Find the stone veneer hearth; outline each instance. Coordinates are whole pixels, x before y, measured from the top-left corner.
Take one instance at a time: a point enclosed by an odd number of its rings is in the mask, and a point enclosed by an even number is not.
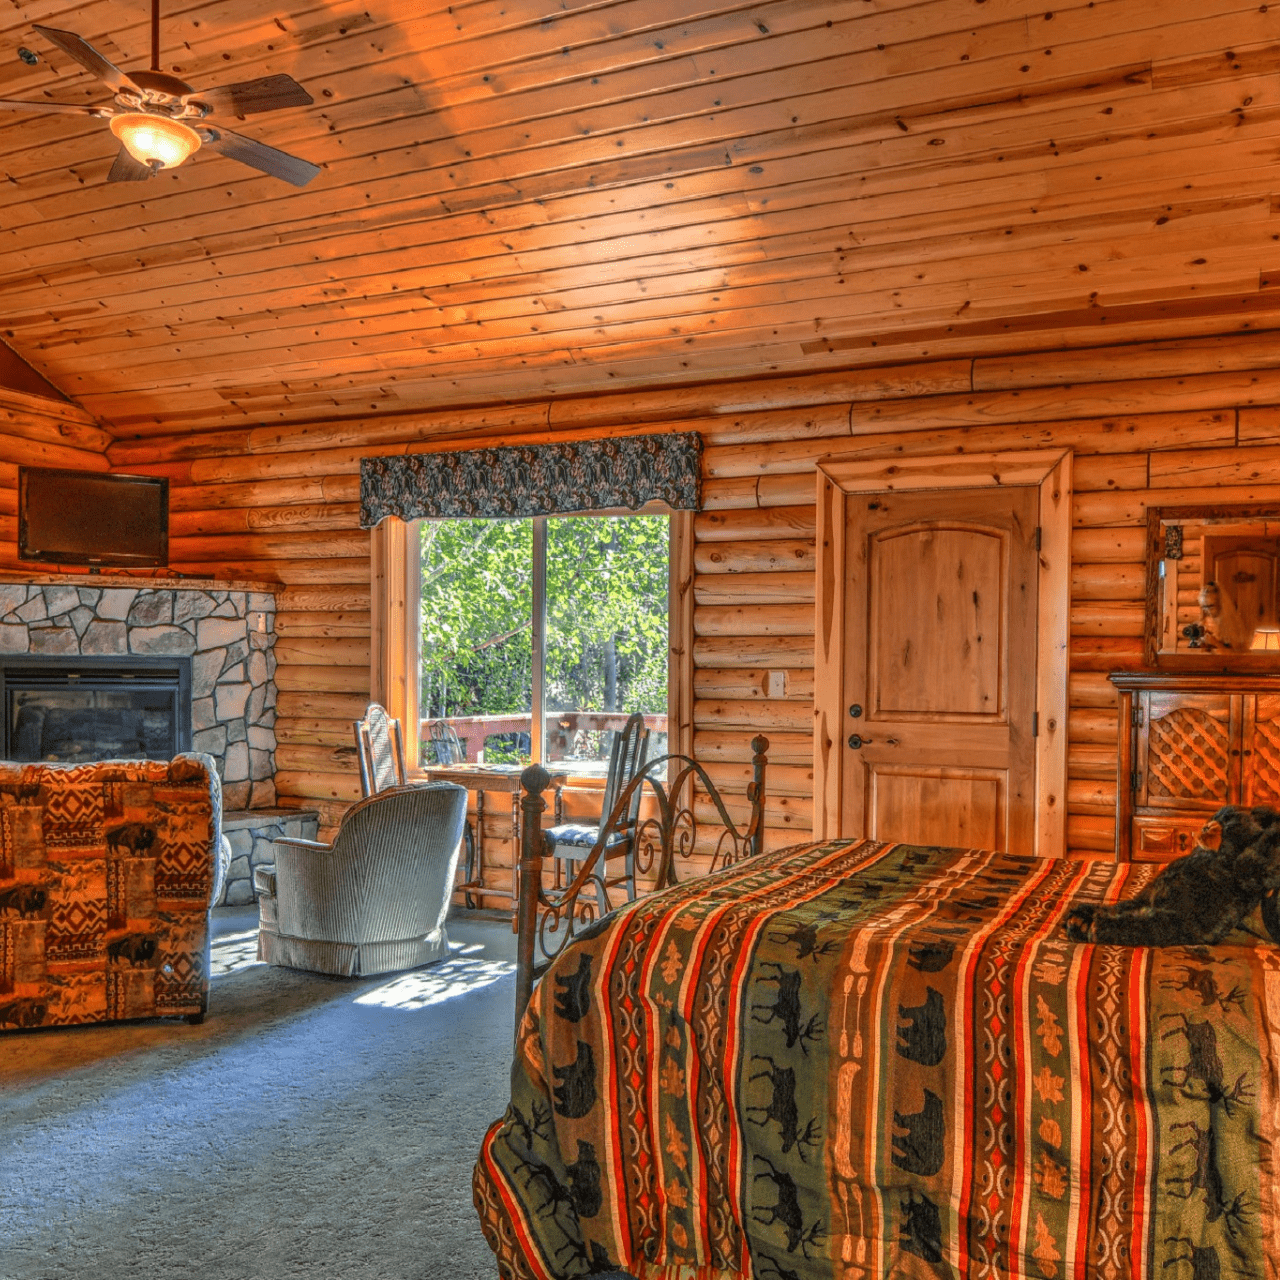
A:
[[[274,840],[282,836],[315,840],[318,832],[318,813],[314,810],[267,809],[263,810],[224,813],[223,829],[231,848],[231,858],[222,894],[213,905],[243,906],[254,902],[253,873],[259,867],[273,868],[276,860]]]
[[[266,808],[275,805],[275,601],[271,593],[193,588],[128,588],[54,584],[34,585],[0,583],[0,652],[14,654],[83,655],[189,655],[192,660],[192,747],[214,757],[223,780],[223,811]]]

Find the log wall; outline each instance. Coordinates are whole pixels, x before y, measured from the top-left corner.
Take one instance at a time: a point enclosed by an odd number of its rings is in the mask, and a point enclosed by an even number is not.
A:
[[[815,459],[826,454],[928,453],[1070,446],[1076,453],[1071,621],[1069,850],[1078,854],[1106,854],[1114,842],[1116,710],[1106,671],[1140,665],[1143,616],[1143,529],[1147,503],[1280,501],[1280,337],[1262,334],[1046,354],[943,361],[844,373],[383,419],[119,442],[107,454],[117,469],[167,473],[174,480],[172,550],[175,569],[279,580],[279,786],[285,804],[320,806],[329,825],[358,791],[349,723],[364,707],[369,687],[369,534],[358,530],[358,461],[362,454],[428,451],[517,438],[530,441],[648,430],[697,430],[705,438],[705,509],[695,517],[692,685],[695,753],[719,781],[740,793],[749,774],[749,739],[761,729],[771,737],[768,821],[771,846],[805,838],[811,826]]]

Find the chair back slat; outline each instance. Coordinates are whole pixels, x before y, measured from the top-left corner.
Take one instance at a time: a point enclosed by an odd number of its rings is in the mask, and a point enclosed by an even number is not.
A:
[[[631,715],[622,730],[615,733],[610,755],[610,763],[602,802],[601,829],[606,824],[620,794],[646,763],[649,743],[649,732],[641,713]],[[640,785],[633,793],[624,815],[619,824],[619,830],[634,828],[637,821],[642,789]]]
[[[405,782],[405,768],[402,736],[399,721],[391,717],[380,704],[370,702],[363,719],[353,722],[361,775],[362,790],[365,796],[377,794],[392,787],[403,786]]]

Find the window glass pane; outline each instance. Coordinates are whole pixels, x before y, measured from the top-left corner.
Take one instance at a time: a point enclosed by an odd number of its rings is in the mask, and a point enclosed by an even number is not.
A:
[[[530,758],[532,667],[532,520],[429,520],[421,522],[421,715],[424,721],[448,718],[466,748],[466,759],[500,763],[527,763]],[[426,733],[419,753],[422,764],[448,763]]]
[[[668,648],[668,516],[585,517],[550,518],[547,523],[547,631],[544,669],[546,722],[543,756],[544,762],[573,761],[575,772],[606,772],[613,730],[622,728],[629,713],[643,712],[651,730],[649,758],[666,753]]]

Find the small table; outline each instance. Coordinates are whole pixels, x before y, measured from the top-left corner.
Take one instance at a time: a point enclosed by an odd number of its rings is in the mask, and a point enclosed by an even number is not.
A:
[[[469,905],[472,891],[488,896],[506,897],[514,903],[518,898],[518,873],[521,845],[521,775],[526,765],[489,765],[465,762],[460,764],[425,766],[422,772],[431,779],[452,782],[476,793],[476,808],[474,841],[475,867],[473,877],[455,888],[463,892]],[[485,795],[487,791],[511,794],[512,841],[512,884],[510,890],[487,886],[484,882],[484,837]],[[558,791],[569,775],[562,773],[551,773],[551,785]]]

